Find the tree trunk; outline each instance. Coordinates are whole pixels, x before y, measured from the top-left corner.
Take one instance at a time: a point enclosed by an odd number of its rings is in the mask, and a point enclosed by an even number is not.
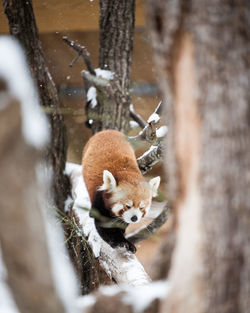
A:
[[[250,166],[250,95],[249,91],[250,67],[249,59],[250,45],[250,7],[248,1],[219,1],[197,0],[181,1],[147,0],[148,18],[159,76],[159,83],[166,102],[169,131],[168,136],[166,161],[169,178],[169,197],[175,212],[177,238],[170,275],[172,290],[164,305],[162,312],[214,312],[218,313],[249,312],[250,302],[250,205],[248,192],[250,188],[249,172]]]
[[[55,202],[58,208],[63,210],[65,197],[67,196],[67,192],[68,184],[63,172],[65,166],[67,145],[66,142],[66,131],[63,116],[57,112],[60,106],[60,104],[55,84],[47,67],[38,32],[32,6],[32,0],[3,0],[3,6],[9,22],[10,33],[18,39],[25,51],[31,72],[32,75],[36,83],[40,98],[41,105],[48,111],[50,112],[51,138],[52,138],[49,150],[49,158],[50,158],[54,173],[54,190]]]
[[[49,312],[54,313],[63,313],[65,310],[57,294],[53,277],[46,238],[45,228],[43,216],[41,210],[41,188],[37,181],[37,166],[41,159],[37,152],[34,148],[27,144],[22,135],[22,127],[20,103],[12,96],[6,88],[7,84],[3,84],[1,79],[0,86],[1,97],[0,132],[0,169],[1,173],[0,192],[0,244],[3,258],[7,271],[7,281],[19,310],[23,313],[45,313]]]
[[[98,115],[97,122],[92,124],[92,129],[94,133],[101,130],[108,129],[116,129],[126,133],[128,131],[129,119],[129,106],[131,102],[130,91],[130,78],[131,58],[133,47],[134,21],[135,17],[135,0],[100,0],[100,35],[99,58],[99,66],[101,69],[108,70],[115,73],[115,84],[113,84],[111,92],[104,90],[98,90],[98,101],[99,105],[96,114]]]

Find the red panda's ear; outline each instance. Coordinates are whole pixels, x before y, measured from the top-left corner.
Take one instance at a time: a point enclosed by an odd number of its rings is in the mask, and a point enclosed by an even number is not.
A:
[[[149,181],[149,184],[152,191],[152,197],[156,197],[158,193],[157,191],[160,184],[160,176],[157,177],[153,178]]]
[[[117,185],[116,182],[116,181],[114,177],[111,172],[107,171],[109,170],[104,170],[103,173],[103,184],[100,188],[100,190],[110,190],[110,191],[115,189]]]

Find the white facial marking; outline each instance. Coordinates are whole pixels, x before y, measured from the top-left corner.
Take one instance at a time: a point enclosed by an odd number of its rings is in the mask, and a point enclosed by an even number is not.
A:
[[[128,210],[123,213],[122,216],[123,220],[127,223],[136,223],[140,221],[142,217],[143,214],[139,208],[132,208]]]
[[[112,211],[115,215],[116,214],[122,209],[123,209],[123,205],[121,203],[117,203],[112,207]]]
[[[150,206],[149,206],[144,209],[146,213],[145,213],[144,217],[146,217],[150,209]]]
[[[130,206],[131,208],[133,205],[133,201],[132,200],[128,200],[126,203],[126,205]]]
[[[145,206],[145,205],[144,201],[141,201],[139,206],[140,208],[144,208]]]

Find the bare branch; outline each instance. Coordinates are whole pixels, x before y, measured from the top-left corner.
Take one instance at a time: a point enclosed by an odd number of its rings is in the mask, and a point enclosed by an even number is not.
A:
[[[154,234],[163,224],[167,221],[169,213],[170,210],[168,205],[166,205],[160,214],[146,227],[144,227],[133,233],[129,234],[126,238],[131,242],[134,244],[148,238]]]
[[[137,122],[142,129],[148,124],[144,121],[144,120],[139,114],[135,113],[134,109],[133,104],[130,104],[129,111],[130,109],[130,117],[134,119],[133,120]]]
[[[73,48],[78,54],[74,59],[70,65],[71,66],[75,65],[74,64],[78,59],[81,55],[83,58],[85,63],[88,70],[92,75],[96,76],[96,73],[91,63],[90,59],[90,55],[86,47],[79,44],[78,44],[74,41],[69,40],[67,36],[65,36],[61,39],[66,42],[66,44]]]

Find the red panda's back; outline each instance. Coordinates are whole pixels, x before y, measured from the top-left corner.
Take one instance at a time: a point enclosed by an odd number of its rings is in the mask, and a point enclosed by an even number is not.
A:
[[[83,176],[92,202],[97,188],[101,186],[103,182],[103,171],[107,170],[111,172],[115,178],[122,176],[117,174],[129,172],[136,176],[142,176],[137,165],[136,158],[133,149],[126,139],[126,137],[121,132],[114,130],[106,130],[96,134],[90,138],[85,147],[83,153],[82,166],[83,164]]]

